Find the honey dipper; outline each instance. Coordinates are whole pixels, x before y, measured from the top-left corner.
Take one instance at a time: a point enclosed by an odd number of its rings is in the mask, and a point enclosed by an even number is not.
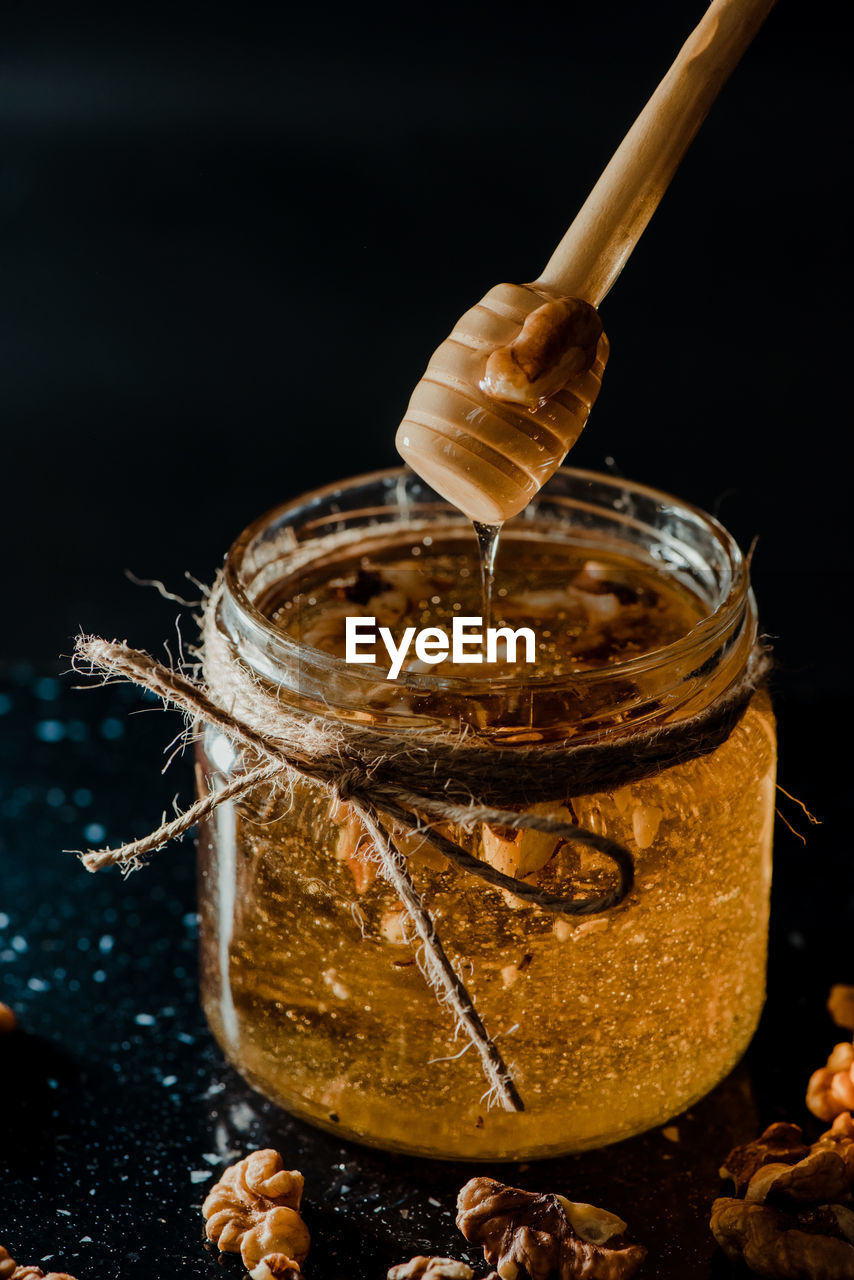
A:
[[[714,0],[628,132],[538,279],[527,285],[499,284],[466,313],[433,355],[413,393],[395,442],[402,457],[428,484],[475,522],[495,526],[521,511],[555,471],[581,432],[600,388],[609,346],[597,310],[627,261],[713,101],[773,6],[774,0]]]

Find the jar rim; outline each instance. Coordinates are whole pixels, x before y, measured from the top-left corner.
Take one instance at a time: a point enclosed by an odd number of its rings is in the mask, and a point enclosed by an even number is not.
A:
[[[498,692],[572,685],[588,691],[601,682],[647,674],[676,663],[701,665],[707,655],[723,642],[752,603],[749,579],[749,562],[724,526],[700,507],[652,486],[590,470],[562,467],[526,510],[507,524],[513,526],[526,519],[526,512],[539,513],[562,483],[603,487],[621,491],[666,513],[688,519],[709,535],[724,557],[729,572],[729,588],[716,605],[683,636],[659,648],[607,666],[558,676],[551,673],[489,677],[489,688]],[[361,474],[307,492],[274,507],[257,518],[235,539],[225,557],[226,629],[233,633],[235,626],[251,649],[274,650],[284,670],[295,664],[310,665],[315,674],[346,679],[357,673],[376,682],[381,669],[348,663],[343,658],[306,646],[277,627],[255,604],[241,574],[252,545],[273,527],[284,527],[308,513],[331,508],[344,493],[375,486],[420,488],[434,510],[445,511],[463,527],[471,522],[404,466]],[[396,678],[385,681],[389,689],[416,693],[439,692],[458,694],[476,692],[478,683],[470,678],[404,670]],[[242,644],[240,654],[258,669]],[[269,669],[259,674],[271,676]]]

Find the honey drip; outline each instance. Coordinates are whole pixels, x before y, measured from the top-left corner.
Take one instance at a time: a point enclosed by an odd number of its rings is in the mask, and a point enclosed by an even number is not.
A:
[[[484,524],[473,520],[473,525],[478,542],[482,591],[482,621],[485,630],[492,626],[493,601],[495,573],[495,564],[502,526],[501,524]]]

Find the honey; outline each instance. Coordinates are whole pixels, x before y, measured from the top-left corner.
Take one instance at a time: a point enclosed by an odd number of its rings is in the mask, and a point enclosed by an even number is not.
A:
[[[651,567],[605,552],[592,561],[576,543],[520,536],[512,525],[503,539],[493,592],[492,620],[496,627],[529,628],[537,635],[536,660],[528,673],[532,678],[559,677],[609,666],[664,646],[687,634],[702,617],[701,603]],[[457,616],[482,616],[483,593],[475,539],[455,532],[446,538],[435,532],[416,538],[412,546],[390,544],[373,555],[352,554],[341,561],[330,576],[326,565],[319,579],[310,574],[278,585],[259,606],[275,625],[304,645],[343,658],[345,654],[345,620],[360,616],[386,622],[397,636],[409,625],[449,630]],[[435,668],[436,675],[488,680],[499,675],[525,675],[525,662],[518,660],[456,665],[449,663]],[[417,663],[410,660],[403,669],[413,670]]]
[[[289,1111],[352,1139],[399,1151],[462,1159],[530,1158],[602,1145],[661,1123],[706,1093],[737,1062],[755,1027],[763,1003],[775,765],[773,716],[760,690],[728,738],[712,751],[614,789],[574,796],[546,809],[625,844],[635,858],[636,888],[618,908],[592,917],[555,916],[462,873],[425,841],[405,839],[410,871],[486,1025],[498,1040],[526,1106],[519,1115],[488,1108],[479,1062],[425,982],[400,903],[378,874],[353,813],[314,783],[296,782],[290,797],[256,788],[244,802],[222,804],[199,835],[203,1000],[210,1024],[228,1057],[252,1083]],[[739,674],[755,639],[755,613],[741,557],[726,532],[698,511],[644,488],[578,472],[562,472],[525,516],[505,526],[495,574],[495,621],[534,629],[538,646],[535,664],[409,665],[391,682],[380,665],[350,666],[341,657],[347,611],[400,627],[447,625],[456,612],[481,612],[477,544],[469,525],[413,477],[389,472],[325,491],[257,522],[232,549],[220,625],[267,686],[307,713],[410,732],[428,752],[431,734],[457,724],[485,743],[592,742],[636,724],[671,723],[710,703]],[[478,857],[565,897],[604,887],[613,873],[598,852],[547,835],[486,826],[460,840]],[[204,784],[220,785],[240,763],[224,737],[208,730],[201,754]]]

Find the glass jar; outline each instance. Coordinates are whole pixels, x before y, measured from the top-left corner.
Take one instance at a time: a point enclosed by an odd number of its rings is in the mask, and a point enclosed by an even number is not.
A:
[[[594,917],[555,917],[454,869],[427,844],[409,843],[411,872],[489,1031],[498,1037],[526,1106],[523,1114],[486,1109],[480,1065],[423,979],[396,897],[367,861],[354,855],[361,833],[351,814],[317,784],[297,780],[290,796],[262,788],[219,807],[199,832],[202,1000],[211,1027],[229,1060],[254,1086],[290,1112],[356,1141],[420,1155],[466,1159],[529,1159],[604,1145],[662,1123],[707,1093],[738,1062],[756,1026],[764,996],[775,777],[775,733],[769,698],[760,688],[727,740],[714,750],[612,790],[571,798],[571,819],[626,845],[636,861],[636,888],[618,908]],[[565,469],[503,533],[505,555],[533,540],[567,539],[592,556],[605,551],[668,574],[702,602],[702,619],[677,642],[608,667],[562,678],[509,677],[485,683],[405,670],[397,680],[300,644],[272,624],[262,606],[275,584],[358,552],[472,535],[468,522],[410,473],[398,470],[365,476],[309,494],[260,518],[231,547],[216,623],[245,665],[292,711],[413,735],[429,751],[430,735],[461,724],[510,745],[531,740],[525,730],[557,697],[573,708],[572,724],[559,723],[542,737],[584,743],[618,738],[630,726],[672,723],[709,705],[739,677],[756,640],[756,614],[745,562],[727,531],[701,511],[654,490],[619,479]],[[200,744],[200,787],[221,787],[242,764],[228,740],[209,728]],[[547,887],[559,893],[596,871],[594,852],[570,848]],[[486,705],[524,708],[485,731],[471,712]],[[480,833],[468,845],[481,856]]]

